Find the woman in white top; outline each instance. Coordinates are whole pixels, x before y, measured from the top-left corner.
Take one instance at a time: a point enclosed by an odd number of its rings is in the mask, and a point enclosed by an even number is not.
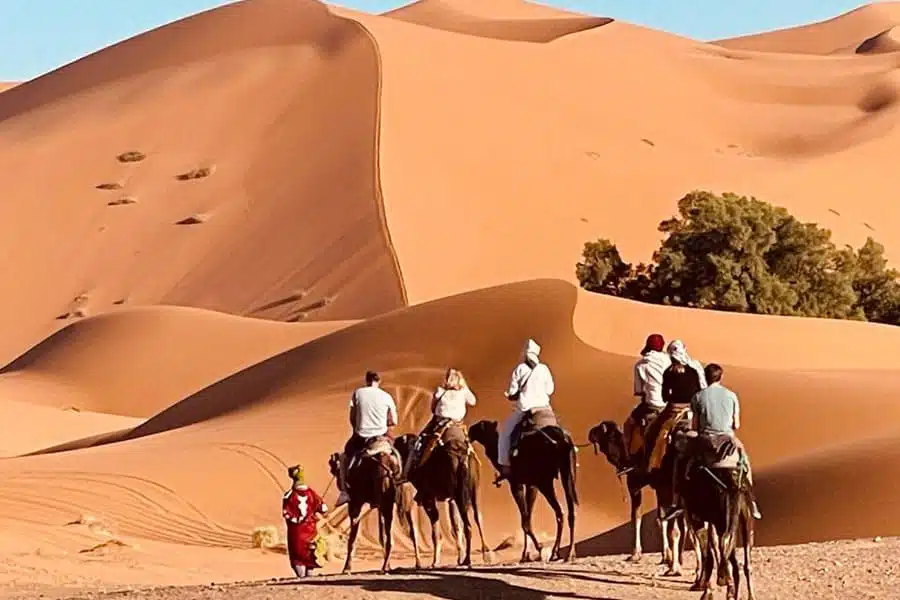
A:
[[[426,437],[435,433],[442,424],[447,420],[462,422],[466,414],[468,406],[475,406],[477,401],[475,396],[469,388],[461,371],[450,367],[446,372],[443,383],[438,387],[433,395],[431,405],[432,418],[418,437],[411,456],[406,462],[404,473],[404,479],[413,467],[417,465]]]

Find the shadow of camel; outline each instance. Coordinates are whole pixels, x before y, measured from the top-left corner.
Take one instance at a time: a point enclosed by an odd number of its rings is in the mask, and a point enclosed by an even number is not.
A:
[[[504,600],[544,600],[551,597],[558,598],[572,598],[578,600],[624,600],[607,596],[583,595],[573,592],[554,590],[541,590],[491,577],[475,575],[472,570],[465,573],[454,573],[449,571],[431,570],[410,574],[398,574],[398,570],[389,575],[350,577],[324,577],[300,581],[295,580],[280,582],[273,585],[304,587],[351,587],[370,592],[400,592],[450,600],[492,600],[500,598]],[[553,573],[561,578],[567,577],[565,570]],[[502,574],[508,570],[489,570],[485,572]],[[515,570],[511,569],[507,571],[511,575],[524,575]]]

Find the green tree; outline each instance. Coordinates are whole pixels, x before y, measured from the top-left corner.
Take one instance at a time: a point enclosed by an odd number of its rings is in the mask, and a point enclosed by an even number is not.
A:
[[[599,239],[593,242],[586,242],[582,253],[583,261],[576,264],[576,275],[581,286],[588,291],[614,295],[622,295],[626,283],[630,278],[632,267],[623,261],[616,246],[607,239]]]
[[[831,232],[813,223],[801,223],[786,210],[758,200],[729,193],[718,195],[703,191],[693,191],[678,201],[678,215],[659,224],[659,231],[667,235],[650,264],[633,267],[622,260],[614,244],[604,239],[584,244],[583,259],[576,267],[579,283],[586,289],[655,303],[752,313],[867,320],[900,324],[900,273],[887,267],[882,246],[870,238],[857,254],[851,247],[837,248],[831,239]]]
[[[887,267],[887,261],[884,257],[884,247],[869,236],[865,243],[859,250],[852,265],[853,271],[853,286],[858,298],[858,307],[870,321],[900,325],[900,273],[896,270]]]

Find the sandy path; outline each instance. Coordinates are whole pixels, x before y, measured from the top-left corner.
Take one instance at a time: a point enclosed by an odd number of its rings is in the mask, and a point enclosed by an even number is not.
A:
[[[41,590],[45,598],[139,598],[148,600],[213,599],[247,600],[309,598],[313,595],[319,600],[429,598],[453,600],[495,599],[542,600],[556,598],[595,600],[674,600],[700,597],[698,593],[689,591],[694,558],[688,557],[686,574],[679,578],[662,578],[657,555],[648,555],[642,563],[635,565],[625,562],[622,556],[579,559],[575,565],[503,565],[466,571],[446,569],[414,574],[405,570],[386,576],[367,573],[348,576],[320,576],[301,583],[289,580],[192,587],[120,590],[104,593],[85,590],[78,596],[67,596],[48,589]],[[840,599],[889,598],[900,583],[900,569],[896,566],[900,539],[885,539],[763,548],[754,552],[756,597],[771,599],[816,598],[820,600]],[[725,590],[719,590],[716,595],[723,598]]]

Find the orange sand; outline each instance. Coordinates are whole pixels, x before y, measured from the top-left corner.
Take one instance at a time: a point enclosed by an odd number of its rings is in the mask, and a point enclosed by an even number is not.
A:
[[[558,382],[554,405],[579,442],[601,418],[623,418],[631,404],[631,364],[648,332],[683,338],[693,356],[727,365],[727,381],[741,395],[763,512],[759,543],[900,534],[900,496],[888,475],[897,461],[900,329],[872,324],[730,314],[644,305],[581,292],[574,283],[574,266],[586,239],[612,237],[628,260],[646,260],[660,239],[655,227],[691,188],[754,194],[832,229],[837,242],[857,244],[875,234],[896,264],[900,258],[900,205],[889,200],[897,149],[896,4],[869,6],[825,23],[708,44],[624,23],[511,0],[426,0],[379,16],[329,7],[312,0],[246,0],[147,32],[2,93],[0,109],[0,171],[5,201],[0,208],[0,239],[10,289],[0,298],[2,431],[0,471],[0,554],[16,576],[76,585],[79,581],[181,583],[287,574],[284,556],[248,550],[253,527],[281,524],[279,501],[287,464],[301,461],[313,485],[334,501],[325,458],[347,438],[346,400],[366,369],[378,369],[402,411],[399,432],[415,431],[426,422],[430,392],[448,365],[461,367],[480,401],[468,418],[503,418],[507,409],[501,393],[525,337],[537,338]],[[577,536],[592,553],[622,551],[629,541],[616,529],[628,515],[610,466],[601,458],[581,453]],[[485,513],[491,545],[520,536],[509,491],[484,484]],[[377,555],[373,524],[367,520],[361,557]],[[79,551],[113,538],[126,544],[90,554],[90,567]],[[177,175],[210,166],[210,176],[183,181]],[[537,528],[550,532],[549,510],[540,504]],[[336,535],[346,528],[341,509],[330,519]],[[117,162],[129,150],[147,155],[141,162]]]

